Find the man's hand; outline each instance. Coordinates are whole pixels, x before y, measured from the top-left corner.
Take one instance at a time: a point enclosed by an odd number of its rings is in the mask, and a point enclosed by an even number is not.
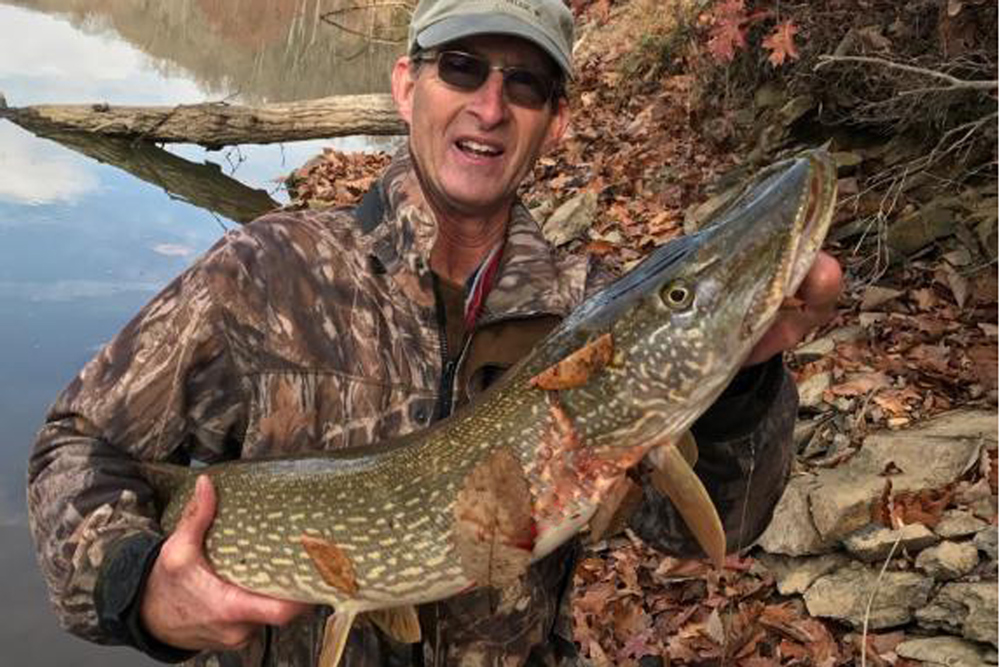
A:
[[[207,476],[199,476],[193,493],[175,530],[165,542],[150,572],[141,602],[140,615],[146,630],[163,643],[180,649],[195,649],[235,650],[246,645],[261,625],[283,625],[307,609],[309,605],[256,595],[224,581],[212,571],[204,555],[204,537],[215,516],[216,504],[215,492]]]
[[[798,309],[781,309],[775,321],[754,348],[744,365],[748,366],[765,361],[780,352],[793,348],[813,329],[827,322],[832,316],[842,288],[842,270],[837,260],[821,250],[803,281],[796,295],[803,303]]]

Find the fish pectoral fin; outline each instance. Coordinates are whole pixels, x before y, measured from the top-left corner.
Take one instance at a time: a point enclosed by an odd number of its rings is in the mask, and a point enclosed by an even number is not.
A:
[[[693,468],[696,464],[698,460],[698,450],[697,443],[692,433],[689,430],[684,433],[674,445],[689,466]]]
[[[396,641],[403,643],[419,643],[422,637],[418,614],[416,608],[412,605],[405,606],[373,610],[366,613],[367,617],[386,635]]]
[[[323,643],[318,664],[319,667],[337,667],[343,655],[351,628],[357,613],[354,609],[340,609],[335,611],[333,615],[328,618],[325,628]]]
[[[688,433],[691,443],[679,447],[672,443],[657,447],[651,451],[647,458],[653,468],[651,479],[654,487],[669,498],[702,548],[716,567],[720,567],[724,564],[726,549],[726,539],[721,520],[708,492],[683,453],[685,448],[689,454],[693,438]]]

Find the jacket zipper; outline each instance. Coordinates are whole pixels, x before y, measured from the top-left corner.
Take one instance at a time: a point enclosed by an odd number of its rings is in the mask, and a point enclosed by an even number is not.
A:
[[[457,366],[457,361],[450,358],[447,339],[447,329],[445,308],[443,299],[440,293],[438,278],[436,274],[432,274],[435,303],[435,309],[439,339],[439,346],[442,363],[442,371],[438,388],[438,400],[435,412],[434,422],[447,417],[451,412],[454,378]]]

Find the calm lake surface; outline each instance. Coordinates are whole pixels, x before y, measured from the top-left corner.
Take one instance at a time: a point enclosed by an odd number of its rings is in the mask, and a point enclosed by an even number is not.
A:
[[[212,182],[229,190],[231,201],[287,201],[279,179],[329,145],[346,150],[390,149],[392,140],[365,137],[269,146],[243,146],[212,153],[191,145],[142,152],[140,170],[129,171],[93,160],[94,148],[71,149],[0,120],[0,565],[0,665],[153,665],[134,650],[90,645],[61,631],[49,606],[28,533],[24,498],[27,457],[48,405],[77,372],[158,290],[248,213],[230,205],[213,205],[183,184],[165,183],[154,175],[164,165],[190,169],[196,183]],[[52,103],[170,104],[225,100],[248,103],[387,91],[390,65],[401,49],[407,18],[398,7],[389,15],[372,16],[352,2],[320,0],[172,0],[163,3],[140,0],[0,0],[0,91],[10,106]]]

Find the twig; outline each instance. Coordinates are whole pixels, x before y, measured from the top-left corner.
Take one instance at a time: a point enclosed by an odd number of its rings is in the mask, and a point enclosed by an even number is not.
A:
[[[949,89],[966,88],[981,90],[993,90],[998,88],[998,80],[963,80],[943,72],[926,68],[899,63],[880,58],[863,56],[846,56],[822,55],[818,57],[820,61],[814,68],[815,71],[833,62],[852,62],[876,64],[891,68],[940,79],[950,84]]]
[[[899,533],[894,541],[877,578],[867,602],[863,623],[863,628],[861,640],[861,667],[866,667],[867,648],[867,640],[869,620],[874,599],[878,592],[880,584],[895,552],[901,541],[903,536],[902,526],[895,528]]]

